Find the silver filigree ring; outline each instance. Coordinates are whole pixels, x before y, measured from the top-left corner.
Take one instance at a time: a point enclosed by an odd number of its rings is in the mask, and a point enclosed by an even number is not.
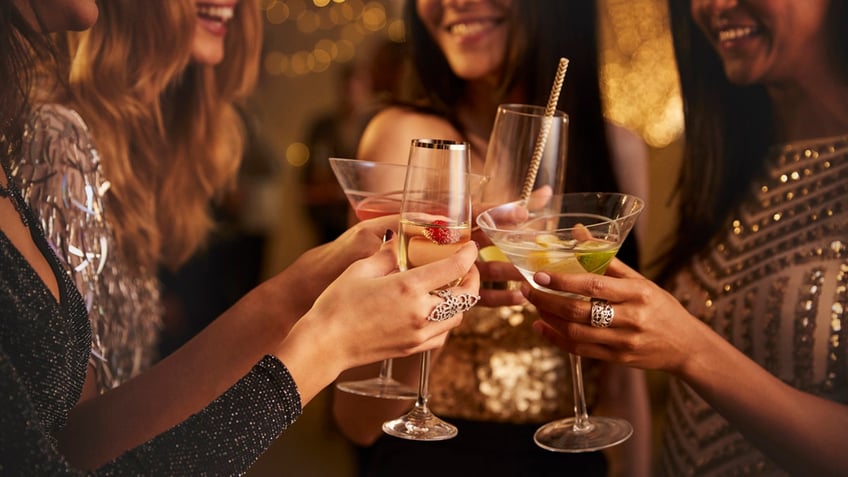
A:
[[[443,321],[451,318],[457,314],[467,311],[475,305],[479,301],[481,297],[477,295],[473,295],[465,293],[458,295],[453,295],[450,289],[443,289],[436,292],[437,296],[441,297],[444,301],[435,307],[428,316],[427,319],[431,321]]]
[[[591,298],[591,310],[590,314],[591,318],[591,326],[599,328],[605,328],[611,326],[615,314],[613,306],[609,304],[606,300]]]

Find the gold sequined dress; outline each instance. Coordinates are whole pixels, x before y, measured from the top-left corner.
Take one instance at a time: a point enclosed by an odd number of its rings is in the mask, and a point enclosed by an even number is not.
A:
[[[117,247],[109,216],[107,194],[110,184],[102,175],[100,159],[85,122],[75,111],[59,104],[45,104],[35,109],[31,115],[25,131],[23,155],[13,165],[12,173],[28,203],[39,219],[52,246],[64,263],[75,284],[83,296],[88,309],[92,330],[91,362],[95,365],[98,387],[101,392],[115,387],[147,368],[155,360],[157,338],[161,317],[158,282],[154,271],[130,266]]]
[[[548,421],[573,415],[573,399],[568,357],[562,350],[552,345],[531,327],[532,323],[540,317],[532,305],[525,306],[475,307],[464,314],[463,322],[451,334],[431,369],[430,389],[432,397],[430,404],[436,415],[479,421],[540,424]],[[596,368],[589,365],[586,370],[587,402],[591,404],[595,398],[594,372]]]
[[[675,278],[673,291],[686,307],[761,366],[795,388],[848,405],[848,289],[848,135],[775,148],[765,176],[734,213],[726,228],[712,242],[708,251],[697,257]],[[771,462],[683,382],[672,380],[668,403],[661,470],[668,476],[725,476],[742,475],[775,476],[789,475]]]

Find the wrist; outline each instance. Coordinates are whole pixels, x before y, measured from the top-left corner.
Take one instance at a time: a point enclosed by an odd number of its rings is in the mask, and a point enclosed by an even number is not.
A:
[[[308,314],[298,321],[285,338],[278,345],[274,351],[275,355],[285,364],[298,387],[304,405],[326,386],[333,382],[345,368],[344,361],[337,345],[339,341],[333,337],[332,332],[313,323]]]

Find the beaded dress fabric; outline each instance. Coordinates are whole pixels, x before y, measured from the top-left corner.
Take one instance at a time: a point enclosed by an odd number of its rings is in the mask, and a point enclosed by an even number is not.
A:
[[[80,398],[89,357],[91,336],[85,304],[45,238],[31,210],[23,207],[22,217],[40,251],[47,259],[59,283],[60,298],[58,302],[35,271],[1,230],[0,235],[0,398],[0,475],[241,475],[301,413],[301,401],[296,385],[285,366],[274,356],[266,356],[246,375],[206,407],[178,425],[93,471],[75,470],[59,451],[55,434],[66,425],[69,412]],[[22,202],[17,190],[12,190],[13,200]]]
[[[452,331],[430,372],[431,409],[439,416],[491,422],[540,423],[573,415],[573,397],[567,353],[552,345],[531,327],[532,323],[539,318],[534,306],[475,307],[465,313],[462,323]],[[595,367],[591,366],[589,360],[584,360],[584,366],[587,400],[590,406],[595,400]]]
[[[91,358],[96,370],[98,388],[101,392],[115,387],[147,368],[156,359],[156,341],[161,317],[158,282],[154,271],[131,266],[118,249],[109,219],[107,192],[111,184],[102,176],[99,155],[93,145],[87,126],[76,112],[61,105],[48,104],[38,107],[32,114],[25,132],[22,158],[16,163],[12,172],[19,184],[25,199],[40,220],[48,238],[83,296],[88,310],[92,328]]]
[[[672,291],[686,307],[753,360],[785,382],[799,389],[844,404],[848,402],[848,209],[848,135],[774,148],[766,174],[732,215],[725,229],[712,241],[709,250],[697,257],[676,277]],[[772,463],[683,382],[671,380],[661,471],[668,476],[789,475]]]

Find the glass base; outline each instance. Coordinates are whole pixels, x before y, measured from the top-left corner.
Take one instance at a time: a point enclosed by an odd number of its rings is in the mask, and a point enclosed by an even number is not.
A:
[[[357,395],[385,399],[410,400],[416,399],[417,395],[417,391],[411,387],[393,379],[377,377],[370,379],[358,381],[350,381],[337,383],[336,388],[342,391]]]
[[[593,416],[588,419],[589,426],[583,430],[574,429],[575,418],[569,418],[551,422],[539,428],[534,435],[534,440],[537,445],[549,451],[575,453],[596,451],[622,443],[632,435],[633,429],[628,421],[622,419]]]
[[[458,433],[457,428],[435,416],[428,410],[417,405],[409,413],[396,419],[385,422],[382,427],[383,431],[387,434],[392,436],[410,440],[427,441],[433,441],[446,440],[455,437]]]

